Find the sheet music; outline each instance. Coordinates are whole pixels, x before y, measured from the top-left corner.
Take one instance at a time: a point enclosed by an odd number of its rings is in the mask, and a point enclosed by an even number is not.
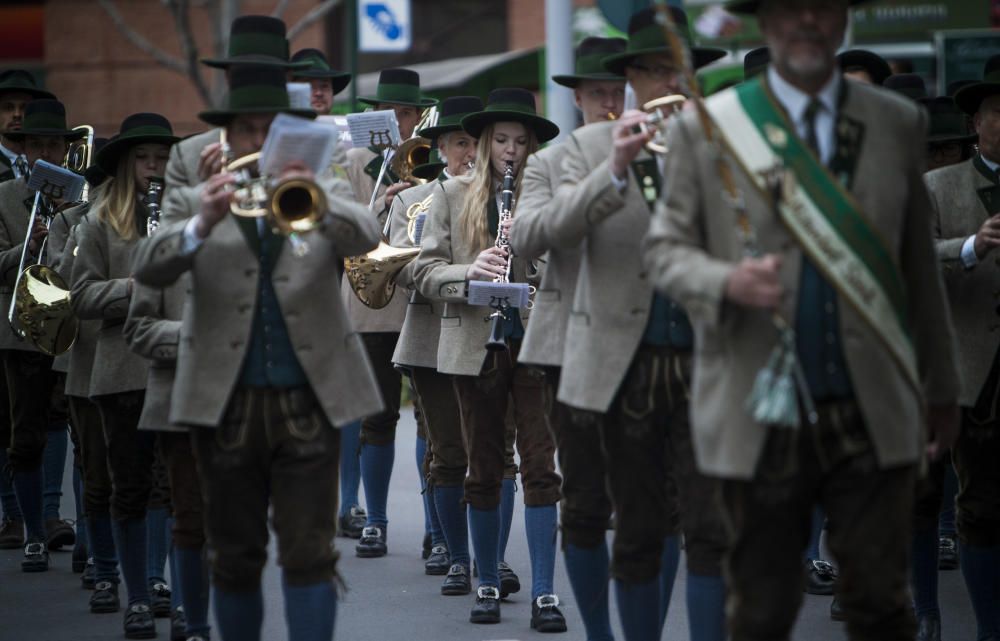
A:
[[[290,107],[294,109],[312,109],[311,102],[311,87],[310,83],[302,82],[287,82],[286,87],[289,98]]]
[[[377,111],[349,114],[347,120],[353,147],[357,148],[378,147],[397,147],[401,141],[401,135],[394,110]]]
[[[262,173],[276,175],[291,162],[301,162],[314,173],[319,174],[327,168],[336,146],[339,136],[339,132],[327,124],[315,122],[286,114],[278,114],[273,120],[266,140],[261,151],[261,157],[258,165]]]
[[[33,165],[28,183],[29,189],[40,192],[44,196],[69,202],[78,201],[81,197],[85,181],[83,177],[67,169],[39,159]]]

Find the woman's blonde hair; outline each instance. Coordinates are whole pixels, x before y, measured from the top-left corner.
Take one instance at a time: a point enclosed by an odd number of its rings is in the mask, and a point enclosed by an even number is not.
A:
[[[487,229],[487,213],[490,199],[495,199],[494,176],[491,159],[492,139],[496,123],[491,123],[482,130],[477,148],[475,170],[472,174],[453,179],[470,184],[458,220],[459,231],[464,238],[469,240],[479,252],[491,246],[491,237],[497,230]],[[525,155],[515,175],[515,200],[520,196],[521,178],[528,157],[538,149],[537,135],[530,127],[526,126],[528,141]]]
[[[135,182],[135,161],[138,145],[134,145],[118,161],[115,175],[108,177],[95,191],[92,207],[98,220],[108,225],[124,240],[135,240],[139,235],[134,213],[138,198]]]

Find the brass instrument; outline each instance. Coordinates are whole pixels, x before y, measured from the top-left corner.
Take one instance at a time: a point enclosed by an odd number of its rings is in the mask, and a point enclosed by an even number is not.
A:
[[[507,254],[505,273],[493,279],[496,283],[509,283],[512,261],[509,239],[504,231],[504,222],[509,220],[512,216],[512,210],[514,187],[514,176],[513,163],[507,161],[502,186],[498,229],[495,244],[496,248],[505,250]],[[490,336],[485,346],[488,351],[495,351],[506,350],[507,346],[504,335],[504,323],[507,319],[509,306],[505,300],[498,301],[490,317],[491,325]]]
[[[645,132],[652,128],[656,129],[654,136],[646,145],[646,149],[653,154],[665,155],[668,151],[666,144],[666,126],[670,117],[682,109],[687,98],[680,94],[671,94],[650,101],[644,104],[642,110],[648,113],[647,119],[639,125],[640,131]]]
[[[422,201],[411,204],[406,210],[407,226],[407,235],[411,243],[416,246],[420,245],[422,234],[418,234],[418,222],[421,216],[425,216],[431,205],[434,194],[432,193]]]
[[[419,178],[413,175],[413,170],[418,166],[429,162],[431,147],[431,140],[422,137],[416,136],[403,142],[394,153],[389,167],[401,182],[409,182],[412,186],[427,183],[426,179]]]
[[[37,262],[27,266],[29,243],[35,226],[40,216],[45,216],[47,226],[54,216],[48,198],[40,192],[36,192],[27,230],[23,244],[17,278],[8,315],[8,320],[15,335],[30,342],[46,355],[55,356],[68,351],[75,341],[80,326],[70,304],[70,288],[62,277],[52,268],[42,264],[47,238],[39,249]]]
[[[161,209],[160,202],[164,185],[161,177],[150,177],[146,197],[146,205],[148,210],[147,225],[147,237],[152,236],[158,229],[160,222]]]
[[[64,167],[78,174],[83,175],[93,162],[94,128],[86,124],[73,128],[73,132],[82,130],[86,132],[86,136],[78,140],[71,142],[63,162]],[[80,200],[86,203],[89,195],[89,183],[85,182]]]

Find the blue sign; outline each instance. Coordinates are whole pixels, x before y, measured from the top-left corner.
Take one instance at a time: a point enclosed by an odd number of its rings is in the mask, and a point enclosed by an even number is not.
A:
[[[412,41],[411,4],[410,0],[359,0],[358,18],[359,22],[359,51],[364,52],[399,52],[406,51],[411,47]]]

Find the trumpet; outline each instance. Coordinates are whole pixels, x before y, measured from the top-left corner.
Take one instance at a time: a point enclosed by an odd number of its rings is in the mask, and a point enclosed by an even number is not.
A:
[[[646,120],[638,125],[638,129],[643,133],[648,132],[651,128],[655,128],[654,136],[645,146],[650,153],[664,155],[669,151],[666,142],[666,129],[669,118],[682,109],[687,98],[680,94],[671,94],[649,101],[643,105],[642,110],[648,113]]]
[[[86,132],[85,137],[70,143],[63,164],[68,169],[82,176],[92,163],[93,155],[94,131],[93,127],[88,125],[81,125],[72,130]],[[81,202],[87,202],[89,194],[89,183],[85,182],[80,198]]]

